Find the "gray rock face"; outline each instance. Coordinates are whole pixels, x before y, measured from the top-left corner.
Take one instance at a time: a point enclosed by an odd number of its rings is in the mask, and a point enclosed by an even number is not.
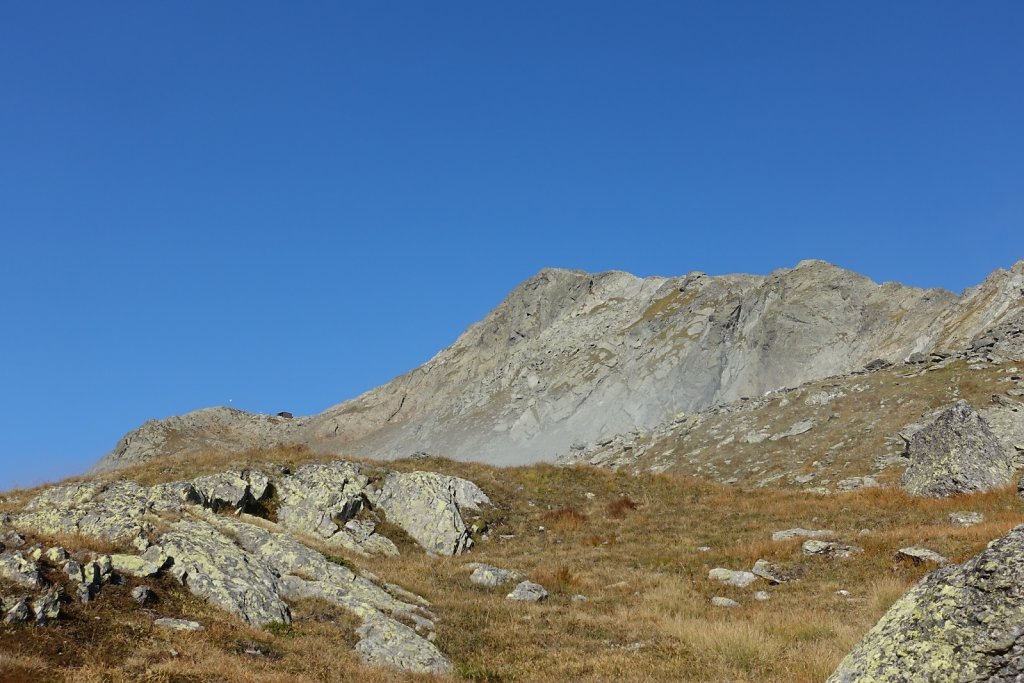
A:
[[[939,414],[932,423],[913,434],[907,445],[908,464],[901,483],[911,495],[939,497],[986,491],[1010,483],[1013,473],[1013,460],[985,422],[967,402],[960,400]]]
[[[975,557],[960,565],[948,565],[931,573],[897,601],[846,657],[829,679],[829,683],[903,683],[910,680],[931,681],[1019,681],[1024,676],[1024,526],[1019,526]]]
[[[699,272],[680,277],[642,279],[620,272],[594,274],[546,269],[516,288],[495,310],[427,363],[381,387],[308,418],[286,419],[216,407],[146,424],[124,437],[95,468],[100,472],[172,454],[301,443],[323,452],[346,450],[384,459],[425,451],[462,459],[508,464],[555,460],[575,443],[593,443],[607,435],[652,428],[681,411],[691,412],[774,389],[859,369],[873,360],[898,361],[930,349],[965,349],[980,332],[995,330],[993,340],[976,339],[976,348],[987,353],[1016,343],[1024,268],[1019,264],[1011,271],[999,271],[960,297],[941,290],[922,290],[891,283],[880,284],[817,260],[764,276],[734,275],[711,277]]]
[[[132,598],[140,605],[144,606],[152,602],[156,598],[151,588],[142,584],[132,589],[131,594]]]
[[[58,618],[61,610],[59,601],[60,595],[60,589],[53,588],[33,601],[33,612],[35,623],[44,626]]]
[[[387,517],[389,521],[400,526],[421,545],[429,551],[442,555],[458,555],[471,546],[472,541],[462,518],[459,499],[474,505],[476,500],[486,500],[486,495],[470,482],[457,478],[430,472],[414,472],[410,473],[390,473],[386,478],[376,505]]]
[[[539,584],[529,581],[523,581],[515,587],[513,591],[506,596],[508,600],[528,602],[537,602],[545,600],[548,596],[548,592]]]

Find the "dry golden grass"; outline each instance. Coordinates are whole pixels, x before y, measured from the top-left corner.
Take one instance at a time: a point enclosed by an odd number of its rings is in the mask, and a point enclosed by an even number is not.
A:
[[[948,500],[920,500],[893,489],[872,489],[835,496],[816,496],[793,490],[737,488],[675,475],[637,476],[587,468],[558,468],[546,465],[506,469],[435,459],[387,464],[398,470],[431,469],[477,481],[497,505],[481,513],[491,529],[468,556],[434,559],[403,540],[401,557],[364,559],[317,543],[315,547],[427,597],[438,615],[438,645],[457,665],[456,680],[496,682],[525,681],[822,681],[887,607],[929,568],[896,563],[892,554],[902,546],[920,544],[960,561],[1023,520],[1014,489]],[[342,609],[310,601],[295,605],[295,624],[283,629],[253,630],[192,596],[167,577],[152,584],[161,598],[153,613],[198,619],[208,627],[203,634],[164,633],[151,629],[152,615],[138,609],[127,595],[132,585],[108,586],[92,605],[68,605],[67,617],[48,629],[0,629],[0,680],[301,682],[437,680],[362,667],[353,652],[355,620]],[[465,563],[477,560],[517,570],[545,585],[552,594],[544,604],[528,605],[504,600],[511,585],[489,590],[469,583]],[[310,454],[279,449],[273,452],[203,458],[202,463],[164,462],[131,473],[149,482],[186,477],[227,465],[300,462]],[[708,581],[710,568],[748,569],[761,557],[804,569],[802,580],[773,588],[761,583],[740,590]],[[840,541],[861,545],[865,552],[846,561],[802,556],[800,541],[771,542],[770,532],[796,526],[833,529]],[[949,525],[948,513],[961,510],[983,511],[987,521],[969,529]],[[713,609],[708,602],[717,594],[741,601],[739,609]],[[754,590],[769,590],[769,601],[753,601]]]

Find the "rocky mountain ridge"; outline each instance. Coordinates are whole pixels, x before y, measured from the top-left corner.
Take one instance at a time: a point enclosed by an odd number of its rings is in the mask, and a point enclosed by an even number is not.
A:
[[[880,283],[820,261],[805,261],[767,276],[690,274],[672,278],[639,278],[622,272],[592,273],[546,269],[516,288],[496,309],[421,367],[364,394],[306,418],[257,415],[220,407],[147,423],[125,436],[93,469],[98,473],[168,455],[228,449],[238,451],[281,444],[303,444],[321,452],[352,452],[385,460],[424,451],[461,459],[504,464],[551,461],[579,446],[635,429],[650,430],[678,415],[859,369],[877,359],[900,364],[915,354],[958,352],[995,335],[992,346],[1009,343],[1024,314],[1024,261],[991,274],[984,282],[959,296],[943,290],[924,290],[892,283]]]

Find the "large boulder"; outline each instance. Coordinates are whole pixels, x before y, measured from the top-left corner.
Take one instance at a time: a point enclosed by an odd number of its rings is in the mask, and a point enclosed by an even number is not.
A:
[[[907,442],[906,456],[910,459],[902,479],[903,487],[914,496],[947,497],[954,495],[987,491],[1010,483],[1013,473],[1013,460],[981,416],[965,401],[959,400],[936,416],[932,422],[914,433]]]
[[[422,546],[430,552],[448,556],[460,554],[473,544],[461,513],[462,507],[476,508],[488,501],[487,496],[473,483],[463,479],[431,472],[412,472],[408,473],[390,473],[386,477],[376,504],[390,522],[397,524]]]
[[[829,679],[829,683],[905,683],[911,681],[1024,681],[1024,528],[1022,524],[991,544],[982,553],[960,565],[948,565],[928,575],[896,602],[855,648],[846,656]]]

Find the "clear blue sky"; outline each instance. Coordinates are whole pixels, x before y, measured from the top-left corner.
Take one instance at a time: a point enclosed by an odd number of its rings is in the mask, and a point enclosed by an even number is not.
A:
[[[0,488],[52,479],[83,470],[143,420],[221,403],[255,411],[311,413],[377,385],[426,360],[499,302],[507,291],[545,265],[651,274],[766,272],[814,256],[881,279],[960,290],[1024,256],[1024,2],[901,2],[246,2],[4,3],[0,24]]]

